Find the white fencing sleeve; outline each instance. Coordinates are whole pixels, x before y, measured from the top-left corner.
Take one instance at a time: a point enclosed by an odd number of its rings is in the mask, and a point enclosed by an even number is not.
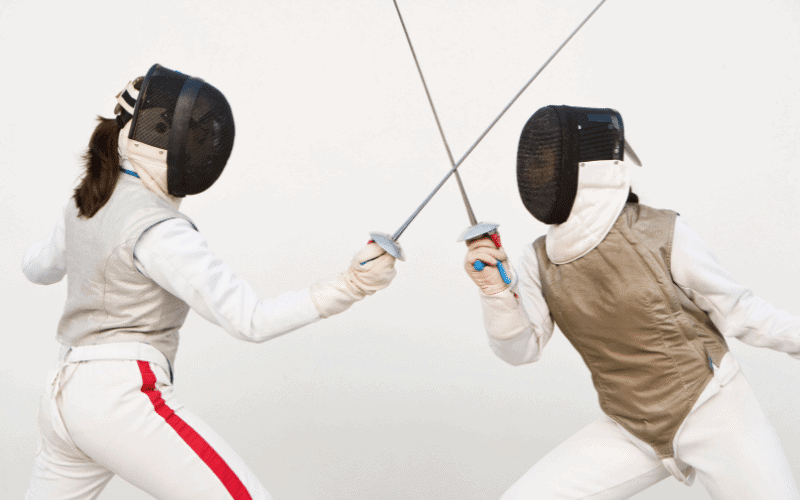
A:
[[[230,266],[215,256],[209,249],[205,238],[184,219],[172,219],[160,223],[147,230],[141,237],[134,248],[134,259],[138,270],[168,291],[185,302],[201,316],[222,328],[234,337],[251,342],[263,342],[319,320],[320,316],[311,299],[308,289],[285,293],[270,299],[260,300],[248,283],[236,277]]]
[[[758,297],[747,287],[739,284],[720,265],[710,250],[701,239],[679,216],[676,221],[672,252],[671,269],[674,281],[708,316],[725,337],[734,337],[752,346],[765,347],[787,353],[800,361],[800,319]]]
[[[395,265],[395,258],[388,253],[374,242],[370,242],[366,245],[355,255],[346,271],[327,279],[321,280],[311,285],[310,292],[311,298],[323,319],[345,311],[356,302],[361,300],[368,295],[372,295],[378,291],[387,287],[396,275]]]
[[[537,258],[532,245],[527,245],[518,268],[519,281],[516,289],[508,289],[493,295],[480,294],[485,329],[488,333],[490,346],[497,356],[512,365],[518,365],[535,362],[540,358],[543,349],[552,336],[554,329],[554,323],[548,307],[542,294]]]
[[[65,214],[67,208],[66,204],[61,215],[52,231],[45,239],[34,244],[26,251],[21,264],[23,272],[29,281],[37,284],[48,285],[59,282],[66,275],[65,244]]]

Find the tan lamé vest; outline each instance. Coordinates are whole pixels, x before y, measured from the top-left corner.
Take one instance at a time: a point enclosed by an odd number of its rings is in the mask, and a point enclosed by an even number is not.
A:
[[[133,249],[143,231],[162,221],[175,218],[189,219],[142,185],[140,181],[129,175],[121,174],[114,192],[108,202],[91,219],[79,218],[77,207],[72,202],[65,221],[67,277],[67,298],[64,312],[58,327],[58,341],[67,346],[77,346],[124,342],[141,342],[150,344],[160,350],[173,364],[178,345],[179,329],[184,322],[189,310],[189,306],[140,273],[134,266]]]
[[[565,264],[556,265],[547,258],[544,236],[534,242],[541,278],[543,294],[557,325],[580,354],[590,370],[602,410],[636,437],[651,445],[662,459],[674,456],[672,442],[680,426],[712,376],[711,361],[717,366],[728,349],[724,339],[705,313],[696,306],[672,280],[670,260],[676,213],[635,204],[627,204],[609,233],[599,245],[581,258]]]

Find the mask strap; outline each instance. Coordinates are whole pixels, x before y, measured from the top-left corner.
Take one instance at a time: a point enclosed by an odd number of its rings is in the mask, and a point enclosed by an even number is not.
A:
[[[128,82],[125,88],[116,96],[118,103],[115,109],[117,125],[122,129],[132,117],[136,101],[139,95],[139,91],[135,89],[133,82]]]

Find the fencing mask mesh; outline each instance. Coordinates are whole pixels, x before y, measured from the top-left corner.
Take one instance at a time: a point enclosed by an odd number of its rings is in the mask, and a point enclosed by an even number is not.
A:
[[[605,108],[587,108],[567,106],[546,106],[536,111],[523,128],[519,142],[517,158],[517,179],[519,192],[524,205],[535,218],[546,224],[560,224],[568,219],[577,192],[579,163],[591,161],[623,159],[624,141],[623,125],[621,115],[614,110]]]
[[[231,109],[223,94],[213,86],[200,79],[167,69],[157,64],[151,67],[144,79],[133,113],[129,139],[167,151],[167,181],[169,194],[178,197],[199,193],[209,188],[220,176],[232,151],[235,133],[235,128]]]

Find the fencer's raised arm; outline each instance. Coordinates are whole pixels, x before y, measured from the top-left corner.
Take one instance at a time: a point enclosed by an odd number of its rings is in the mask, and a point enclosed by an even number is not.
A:
[[[47,285],[59,282],[66,274],[65,247],[65,227],[64,214],[65,206],[53,229],[46,238],[34,244],[28,249],[23,257],[21,265],[24,274],[28,280],[36,284]]]
[[[387,286],[395,274],[394,257],[382,256],[362,266],[356,257],[348,270],[337,276],[300,291],[284,293],[274,298],[260,300],[248,283],[236,277],[230,266],[215,256],[209,249],[204,237],[183,219],[171,219],[155,225],[144,233],[134,248],[135,265],[140,272],[186,303],[204,318],[220,326],[233,336],[246,341],[263,342],[342,311],[365,296]],[[374,249],[370,248],[359,253],[372,253]]]
[[[671,270],[674,282],[705,312],[723,335],[727,337],[734,337],[748,344],[759,347],[765,347],[786,353],[800,361],[800,318],[776,307],[753,293],[751,289],[736,282],[730,274],[722,268],[712,252],[699,236],[680,216],[676,218],[672,251]]]
[[[538,266],[532,246],[527,247],[520,265],[519,275],[510,264],[502,248],[496,248],[488,238],[469,241],[465,264],[466,272],[478,286],[484,324],[489,340],[490,346],[497,356],[512,365],[519,365],[537,361],[553,333],[554,323],[542,294],[538,274]],[[491,263],[501,261],[512,278],[512,283],[508,285],[504,283],[498,271]],[[477,259],[486,262],[487,266],[480,271],[474,270],[474,263]]]

